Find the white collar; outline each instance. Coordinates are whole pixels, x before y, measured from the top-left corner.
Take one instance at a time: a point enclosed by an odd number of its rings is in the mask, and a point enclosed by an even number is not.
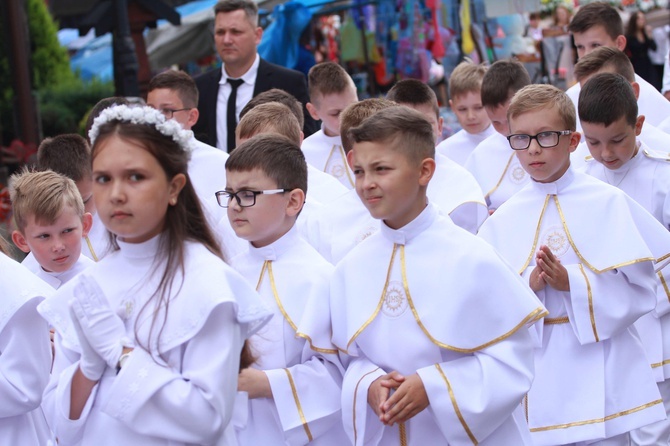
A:
[[[119,247],[121,256],[130,259],[152,259],[156,257],[161,245],[161,234],[158,235],[142,243],[128,243],[119,238],[116,240]]]
[[[249,242],[249,252],[252,257],[261,258],[264,260],[274,261],[298,243],[300,238],[296,225],[293,225],[289,231],[271,244],[258,248],[255,247]]]
[[[548,195],[556,195],[570,185],[574,179],[574,173],[570,165],[565,173],[558,179],[552,182],[548,183],[541,183],[536,181],[531,178],[531,183],[533,187],[542,192]]]
[[[416,236],[420,234],[434,222],[438,215],[438,211],[435,205],[428,203],[422,212],[413,220],[404,226],[398,229],[393,229],[387,226],[383,221],[380,226],[381,234],[395,244],[404,245]]]
[[[256,78],[260,61],[260,57],[257,53],[254,62],[246,73],[239,78],[243,80],[245,84],[253,86],[255,83]],[[227,83],[229,77],[225,70],[225,66],[223,63],[221,67],[222,75],[219,84],[222,85]]]

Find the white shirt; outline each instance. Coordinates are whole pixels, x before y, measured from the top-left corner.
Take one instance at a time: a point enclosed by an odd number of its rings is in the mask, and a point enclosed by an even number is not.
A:
[[[473,134],[462,129],[453,135],[438,144],[436,148],[437,152],[449,158],[463,167],[467,159],[478,144],[496,132],[491,124],[486,129],[479,133]]]
[[[219,84],[216,109],[217,148],[227,153],[227,108],[228,98],[231,92],[231,86],[228,82],[228,76],[225,70],[225,64],[221,66],[222,74]],[[244,82],[237,88],[236,103],[236,121],[239,122],[239,114],[247,103],[252,99],[257,75],[260,58],[256,53],[256,59],[248,71],[240,77]]]

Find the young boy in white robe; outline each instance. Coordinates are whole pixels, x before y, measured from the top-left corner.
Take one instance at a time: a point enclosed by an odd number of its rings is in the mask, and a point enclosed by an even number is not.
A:
[[[274,310],[274,319],[250,340],[257,359],[253,366],[240,372],[236,412],[242,415],[234,420],[239,445],[294,445],[301,444],[342,445],[346,440],[341,422],[340,399],[342,376],[336,349],[331,343],[328,307],[328,289],[333,267],[319,253],[298,235],[296,220],[302,209],[307,191],[307,166],[299,145],[275,133],[256,136],[239,145],[227,161],[227,183],[225,191],[219,195],[219,202],[227,208],[229,220],[237,235],[248,242],[248,251],[232,259],[231,263],[260,294],[265,303]],[[312,310],[309,318],[305,319],[311,305]]]
[[[53,171],[30,172],[26,170],[12,176],[10,180],[10,196],[13,206],[13,217],[16,228],[11,235],[14,243],[21,251],[32,254],[34,260],[24,263],[25,268],[56,289],[96,263],[82,254],[82,242],[89,232],[92,222],[92,215],[85,211],[84,203],[74,181]]]
[[[667,154],[655,152],[640,139],[645,117],[639,116],[635,93],[629,81],[619,74],[603,73],[591,77],[581,90],[578,110],[585,140],[592,157],[585,165],[586,173],[622,190],[653,215],[666,229],[670,229],[670,166],[667,162]],[[666,414],[670,412],[670,292],[667,287],[667,271],[657,271],[660,280],[657,284],[657,304],[654,311],[643,316],[634,323],[646,350],[649,363],[653,369],[666,409]],[[666,444],[670,443],[670,418],[630,432],[634,445],[647,445]]]
[[[7,256],[8,246],[4,239],[0,236],[0,316],[0,385],[0,438],[3,444],[45,446],[55,443],[40,407],[43,391],[47,384],[51,367],[51,353],[48,326],[36,310],[37,305],[51,294],[53,290],[19,264]]]
[[[512,100],[508,114],[511,132],[509,144],[533,181],[496,211],[481,227],[479,235],[494,247],[534,290],[550,313],[543,323],[536,325],[541,342],[535,353],[535,380],[523,403],[534,445],[629,445],[628,431],[665,418],[665,410],[643,347],[632,324],[656,306],[654,260],[670,255],[670,235],[652,216],[620,190],[570,168],[570,155],[579,142],[580,134],[575,131],[575,108],[564,92],[551,85],[530,85],[519,91]]]
[[[464,61],[457,65],[449,77],[449,105],[461,126],[460,130],[437,145],[436,151],[464,167],[467,159],[478,144],[496,132],[492,125],[481,100],[481,90],[482,80],[488,68],[483,64],[475,64],[470,61]]]
[[[342,396],[343,421],[350,440],[354,445],[450,445],[471,444],[494,445],[531,445],[520,401],[531,385],[533,374],[533,342],[527,326],[545,316],[545,310],[533,294],[488,245],[444,217],[426,197],[426,190],[435,168],[433,128],[421,113],[404,106],[385,108],[348,132],[354,141],[352,164],[356,177],[356,190],[372,216],[381,220],[381,231],[370,236],[349,253],[336,267],[331,286],[332,338],[348,368],[344,378]]]
[[[530,78],[525,68],[520,62],[512,60],[502,60],[494,63],[487,71],[482,81],[481,94],[482,103],[496,133],[482,141],[473,151],[465,163],[466,169],[471,172],[481,187],[490,213],[494,212],[498,207],[528,183],[529,177],[509,148],[506,138],[510,134],[507,116],[507,112],[512,96],[519,90],[530,83]]]
[[[428,198],[453,220],[455,224],[475,234],[478,228],[488,215],[484,197],[474,177],[464,168],[454,161],[436,151],[435,156],[436,169],[427,190]],[[408,79],[397,82],[388,92],[386,98],[419,111],[432,125],[436,142],[442,133],[443,118],[440,116],[437,98],[433,90],[426,84],[416,79]]]
[[[615,8],[606,2],[593,2],[581,6],[568,25],[568,29],[572,35],[579,59],[602,46],[615,48],[621,51],[625,51],[627,38],[624,34],[623,22],[619,13]],[[670,102],[652,85],[636,74],[634,79],[639,85],[640,90],[638,102],[638,107],[640,114],[646,116],[649,124],[658,125],[670,114]],[[567,94],[577,108],[581,84],[577,83],[567,90]],[[577,124],[577,130],[582,130],[578,119]]]
[[[596,49],[582,57],[576,65],[574,71],[576,79],[582,86],[592,77],[599,73],[616,73],[624,77],[630,84],[637,100],[640,94],[640,85],[636,82],[634,69],[629,57],[623,52],[615,48],[603,46]],[[638,136],[639,141],[656,151],[670,152],[670,135],[647,121],[645,116],[645,121]],[[571,162],[574,168],[581,167],[591,157],[585,140],[582,140],[571,157]]]
[[[310,102],[306,104],[307,110],[315,120],[322,120],[321,129],[304,140],[301,146],[308,164],[335,177],[348,189],[353,189],[354,181],[352,173],[347,163],[340,136],[339,116],[347,106],[358,101],[356,86],[347,72],[338,64],[334,62],[323,62],[312,67],[308,74],[308,87]]]

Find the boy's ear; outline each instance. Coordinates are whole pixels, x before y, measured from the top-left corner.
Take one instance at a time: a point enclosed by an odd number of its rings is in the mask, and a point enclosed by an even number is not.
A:
[[[450,99],[448,100],[449,108],[453,110],[453,103],[452,99]]]
[[[619,35],[615,40],[616,48],[620,50],[620,51],[624,51],[625,50],[627,41],[625,36],[623,35]]]
[[[312,118],[317,121],[321,119],[315,106],[310,102],[309,101],[306,105],[306,107]]]
[[[193,127],[198,121],[199,117],[199,110],[196,108],[192,108],[189,110],[188,119],[188,123],[189,127]]]
[[[429,182],[434,174],[436,166],[435,160],[432,158],[426,158],[420,162],[420,169],[419,186],[428,186]]]
[[[12,240],[17,247],[23,252],[26,253],[30,253],[30,248],[28,245],[24,236],[20,231],[16,230],[14,230],[11,235]]]
[[[638,136],[641,134],[641,130],[642,130],[645,119],[645,116],[643,115],[639,115],[636,121],[635,128],[635,135]]]
[[[575,151],[581,139],[581,135],[579,132],[575,131],[570,135],[570,139],[569,152],[571,153]]]
[[[305,199],[305,192],[301,189],[297,188],[288,192],[289,196],[289,200],[287,205],[286,212],[287,216],[292,217],[297,216],[302,209],[304,205]]]
[[[346,160],[349,167],[349,168],[353,170],[353,149],[346,153]]]
[[[90,230],[92,226],[92,214],[87,212],[83,214],[82,219],[82,237],[86,237],[90,231]]]
[[[639,100],[640,88],[640,87],[639,83],[635,82],[633,82],[632,81],[631,86],[633,89],[636,100]]]
[[[300,134],[300,145],[301,147],[303,140],[304,142],[304,133],[301,129]]]

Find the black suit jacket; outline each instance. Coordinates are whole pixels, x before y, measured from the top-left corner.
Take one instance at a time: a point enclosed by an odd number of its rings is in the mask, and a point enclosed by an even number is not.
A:
[[[261,58],[258,69],[253,96],[273,88],[277,88],[287,91],[303,104],[303,109],[305,116],[305,122],[303,131],[306,137],[318,130],[318,124],[309,114],[305,106],[309,99],[306,80],[303,73],[268,62]],[[220,67],[209,71],[197,77],[195,81],[199,91],[199,103],[198,108],[200,116],[197,123],[192,128],[196,138],[214,147],[217,145],[216,117],[216,106],[220,80],[222,75]]]

